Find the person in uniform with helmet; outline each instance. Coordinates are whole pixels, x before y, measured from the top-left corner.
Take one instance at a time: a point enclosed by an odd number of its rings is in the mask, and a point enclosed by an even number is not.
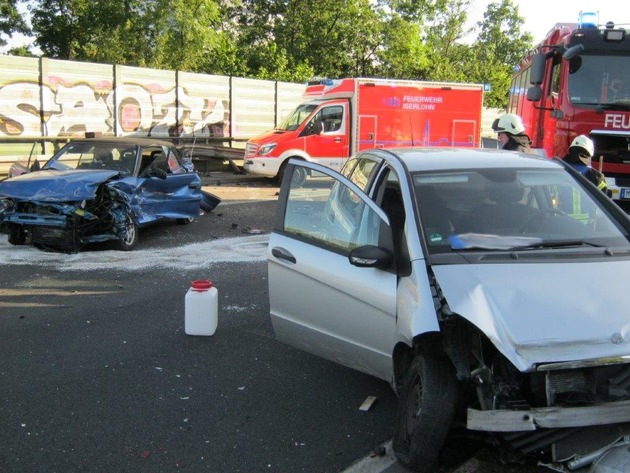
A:
[[[568,154],[562,159],[579,172],[595,185],[603,192],[610,196],[604,174],[590,166],[594,152],[594,146],[593,141],[584,135],[578,135],[572,142],[568,150]]]
[[[518,151],[531,154],[535,154],[531,147],[531,139],[525,132],[525,128],[521,119],[517,114],[507,113],[495,120],[492,125],[493,130],[498,133],[498,139],[504,150]]]

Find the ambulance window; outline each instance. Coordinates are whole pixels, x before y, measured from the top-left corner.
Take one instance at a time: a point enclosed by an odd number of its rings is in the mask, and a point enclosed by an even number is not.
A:
[[[341,105],[337,105],[324,108],[321,112],[322,116],[321,119],[322,125],[322,129],[323,133],[337,133],[342,130],[343,114],[343,108]]]

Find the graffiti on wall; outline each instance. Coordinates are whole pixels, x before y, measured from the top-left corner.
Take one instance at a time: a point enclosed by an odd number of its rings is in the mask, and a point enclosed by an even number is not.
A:
[[[182,86],[165,91],[159,84],[146,86],[130,83],[123,83],[114,89],[110,81],[103,81],[96,84],[79,83],[66,85],[59,81],[50,80],[51,85],[42,85],[29,81],[18,81],[0,87],[0,136],[12,137],[53,136],[71,136],[90,131],[108,134],[166,137],[191,136],[216,137],[229,136],[229,114],[227,105],[221,100],[190,95]]]

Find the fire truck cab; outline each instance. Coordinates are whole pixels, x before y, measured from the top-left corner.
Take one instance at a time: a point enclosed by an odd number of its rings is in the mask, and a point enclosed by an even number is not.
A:
[[[598,25],[598,13],[580,12],[578,24],[558,24],[554,26],[532,56],[526,59],[513,79],[510,95],[509,110],[521,116],[535,148],[543,148],[548,156],[565,157],[570,144],[576,136],[583,134],[589,136],[595,144],[595,152],[592,165],[606,175],[609,187],[613,192],[613,199],[630,209],[630,38],[626,29],[617,27],[610,21],[605,26]]]

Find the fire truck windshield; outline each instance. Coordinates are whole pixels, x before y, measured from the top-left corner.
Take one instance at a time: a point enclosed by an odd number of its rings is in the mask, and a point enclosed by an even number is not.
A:
[[[583,54],[572,59],[569,64],[569,76],[568,89],[571,102],[575,105],[585,105],[602,106],[608,109],[614,108],[627,109],[630,104],[630,58],[626,56],[614,55],[599,55]]]
[[[317,106],[317,104],[307,103],[300,105],[292,112],[278,125],[277,130],[292,131],[296,130],[313,111]]]

